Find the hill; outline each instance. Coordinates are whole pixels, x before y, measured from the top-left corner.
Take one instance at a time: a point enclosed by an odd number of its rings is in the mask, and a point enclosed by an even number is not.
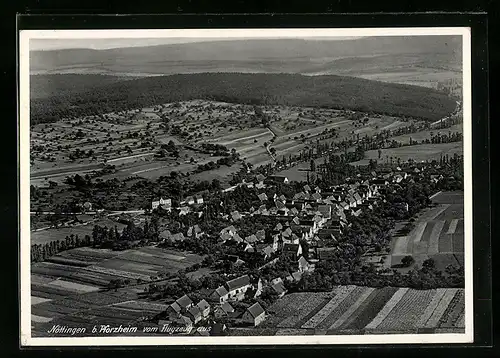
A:
[[[55,96],[68,95],[92,89],[132,78],[128,77],[123,77],[111,75],[105,75],[89,74],[85,75],[71,74],[55,74],[51,75],[30,75],[30,98],[35,99],[45,98]]]
[[[34,51],[30,53],[31,72],[40,74],[63,73],[144,74],[142,75],[212,72],[260,72],[313,73],[326,70],[333,74],[338,70],[349,70],[353,73],[364,68],[367,62],[382,56],[383,62],[378,64],[385,68],[396,66],[402,61],[405,66],[409,64],[429,68],[443,68],[461,70],[461,40],[459,36],[412,36],[410,37],[374,37],[349,40],[262,39],[256,40],[232,40],[111,49],[107,50],[73,49],[46,51]],[[365,62],[360,63],[355,67],[350,58],[365,58]]]
[[[455,102],[444,94],[429,88],[388,83],[341,76],[305,76],[294,74],[253,74],[231,73],[203,73],[197,74],[150,77],[112,83],[81,92],[36,99],[31,99],[31,123],[52,122],[65,117],[77,117],[147,107],[164,103],[196,99],[201,99],[260,105],[286,105],[346,109],[433,120],[440,119],[454,110]]]

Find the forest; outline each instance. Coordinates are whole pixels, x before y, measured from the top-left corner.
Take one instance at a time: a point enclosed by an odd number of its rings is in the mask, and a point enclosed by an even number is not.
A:
[[[409,117],[432,121],[439,120],[454,111],[456,103],[450,98],[434,89],[414,86],[387,83],[343,76],[304,76],[296,74],[254,74],[232,73],[202,73],[198,74],[184,74],[136,79],[88,86],[82,91],[69,91],[45,98],[31,98],[31,124],[54,122],[64,118],[73,118],[148,107],[164,103],[198,99],[255,105],[281,105],[344,109],[403,117]],[[37,86],[42,87],[39,78]],[[44,77],[49,82],[50,75]],[[68,76],[68,81],[72,81],[72,77]],[[59,83],[64,80],[58,78]]]

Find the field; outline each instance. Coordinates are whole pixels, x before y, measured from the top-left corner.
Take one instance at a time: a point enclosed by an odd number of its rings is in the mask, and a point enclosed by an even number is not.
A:
[[[390,161],[391,156],[395,160],[399,159],[402,161],[406,161],[412,159],[418,162],[423,162],[427,160],[439,160],[441,156],[448,155],[451,157],[455,154],[461,155],[463,152],[463,142],[451,142],[453,143],[430,144],[423,144],[396,148],[382,149],[381,158],[379,159],[377,150],[371,150],[366,152],[363,160],[351,163],[354,165],[367,165],[370,160],[377,160],[383,162]]]
[[[269,331],[274,329],[274,334],[364,334],[405,333],[464,332],[463,315],[465,305],[463,289],[450,289],[416,290],[412,289],[387,287],[378,289],[366,287],[352,286],[337,286],[331,292],[313,293],[294,293],[286,295],[271,306],[268,310],[269,315],[260,328]]]
[[[437,205],[424,211],[416,218],[415,227],[408,235],[399,237],[394,237],[391,254],[386,257],[385,263],[388,267],[400,264],[403,257],[410,254],[415,260],[415,265],[421,266],[422,262],[428,258],[433,258],[438,269],[443,270],[449,265],[463,265],[464,255],[464,213],[463,192],[442,192],[431,199]]]
[[[431,132],[435,135],[439,132],[443,134],[447,134],[449,132],[458,132],[463,133],[463,124],[457,124],[448,128],[440,130],[437,129],[424,131],[392,137],[393,140],[403,143],[409,143],[411,137],[413,141],[418,141],[420,142],[427,139],[431,139]]]
[[[79,248],[66,251],[52,257],[46,262],[31,264],[31,296],[33,321],[38,323],[51,322],[57,319],[62,320],[67,323],[74,319],[79,320],[83,319],[81,315],[85,312],[86,317],[107,314],[109,318],[132,320],[146,313],[161,310],[162,305],[137,301],[137,294],[143,290],[145,285],[152,280],[162,280],[158,277],[167,272],[175,272],[201,262],[202,258],[198,255],[151,247],[142,248],[118,252],[103,249]],[[129,285],[117,290],[105,290],[106,286],[113,279],[129,280]],[[103,310],[103,305],[121,304],[116,308]]]

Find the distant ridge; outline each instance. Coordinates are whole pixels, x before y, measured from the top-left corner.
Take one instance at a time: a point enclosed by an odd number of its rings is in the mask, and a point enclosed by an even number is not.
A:
[[[166,74],[191,72],[205,72],[209,66],[220,72],[230,71],[232,66],[237,70],[242,68],[253,69],[259,72],[277,72],[282,65],[285,72],[294,73],[311,72],[317,67],[341,58],[380,55],[389,56],[414,55],[417,60],[427,59],[430,64],[437,57],[440,63],[452,67],[459,67],[461,62],[461,38],[457,36],[421,36],[401,37],[374,37],[337,41],[293,39],[233,40],[109,49],[105,50],[77,49],[34,51],[30,52],[30,71],[38,73],[79,73],[93,71],[101,71],[108,74],[124,72],[160,73]]]
[[[305,76],[297,74],[252,74],[230,73],[202,73],[198,74],[162,76],[115,82],[82,91],[56,95],[43,99],[31,99],[31,123],[53,122],[63,118],[85,116],[146,107],[160,104],[197,99],[213,100],[226,102],[259,105],[286,105],[346,109],[431,120],[437,120],[451,113],[455,107],[455,101],[437,90],[421,87],[387,83],[343,76]]]

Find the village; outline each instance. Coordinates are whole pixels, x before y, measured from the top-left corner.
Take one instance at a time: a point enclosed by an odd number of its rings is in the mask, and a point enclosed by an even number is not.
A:
[[[258,300],[262,295],[276,300],[286,295],[288,284],[299,282],[303,274],[313,272],[319,262],[335,259],[344,229],[351,226],[350,219],[369,213],[386,201],[386,196],[406,184],[426,179],[435,184],[444,178],[440,171],[440,165],[423,163],[415,165],[406,164],[401,167],[383,167],[363,174],[359,173],[353,178],[346,178],[345,183],[325,189],[306,184],[290,198],[276,193],[270,197],[264,192],[272,187],[291,185],[288,177],[276,175],[265,176],[258,174],[224,191],[226,196],[238,188],[257,189],[260,205],[251,207],[248,211],[233,210],[222,218],[234,223],[220,230],[217,243],[234,248],[228,258],[236,267],[245,265],[244,256],[249,253],[258,254],[263,263],[258,270],[277,264],[280,260],[288,263],[289,275],[273,277],[269,279],[253,278],[247,274],[232,277],[215,289],[202,288],[194,294],[202,299],[194,301],[187,292],[169,305],[167,309],[154,319],[161,326],[166,324],[191,325],[203,325],[207,322],[220,322],[238,327],[252,327],[261,325],[269,314]],[[202,205],[205,199],[200,195],[185,198],[179,208],[173,208],[171,198],[159,198],[151,202],[152,211],[178,212],[179,217],[194,211],[201,218],[204,214]],[[162,242],[174,246],[185,240],[198,240],[207,235],[196,223],[180,232],[163,231],[159,233]],[[247,217],[268,217],[275,225],[267,230],[257,230],[249,235],[239,235],[238,222]],[[387,248],[376,250],[372,248],[362,255],[362,261],[387,275],[394,274],[384,264],[385,255],[390,253]],[[400,210],[408,212],[409,206],[407,202],[398,203]],[[205,331],[195,331],[199,335],[210,335]]]

